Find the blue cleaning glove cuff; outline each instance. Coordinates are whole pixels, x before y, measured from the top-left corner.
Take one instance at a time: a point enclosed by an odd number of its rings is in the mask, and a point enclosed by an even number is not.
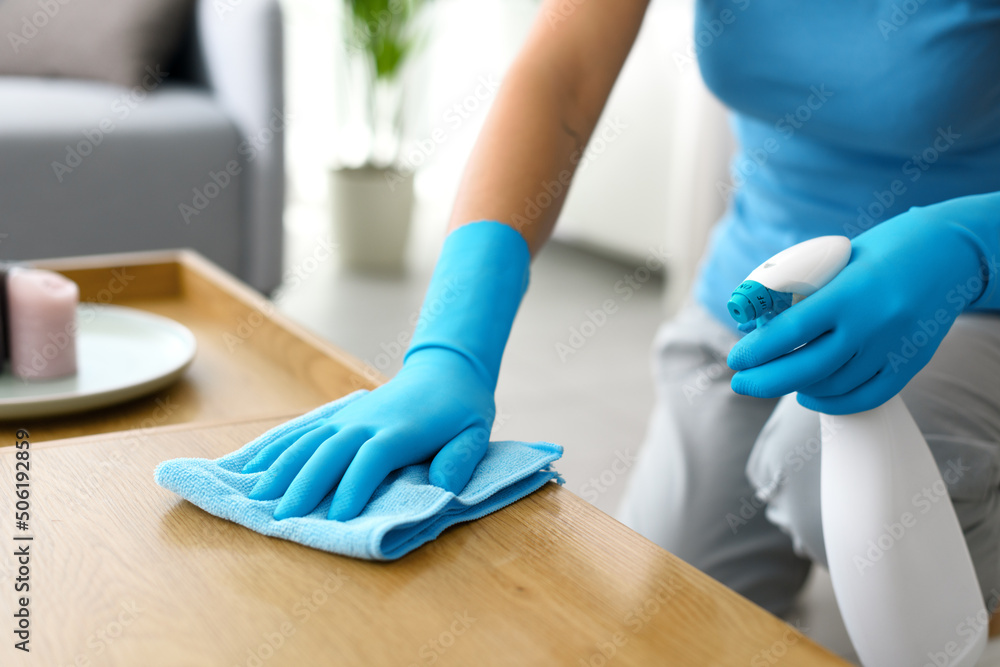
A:
[[[456,351],[466,356],[495,390],[502,356],[516,313],[529,283],[530,254],[526,240],[514,228],[496,221],[480,221],[464,225],[452,231],[445,240],[424,302],[404,364],[420,350],[441,347]]]
[[[984,234],[978,234],[967,226],[956,222],[951,224],[960,234],[969,240],[978,254],[980,266],[978,274],[970,279],[965,286],[967,290],[977,294],[964,310],[993,310],[1000,309],[1000,289],[996,288],[1000,277],[998,273],[998,258],[997,253],[1000,248],[1000,236],[995,229],[984,229]],[[986,238],[992,240],[992,247],[987,243]]]

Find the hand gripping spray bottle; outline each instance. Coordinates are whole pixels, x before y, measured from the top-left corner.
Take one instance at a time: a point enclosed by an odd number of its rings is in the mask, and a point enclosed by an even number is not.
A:
[[[989,619],[965,540],[936,463],[925,440],[899,395],[873,410],[842,416],[821,415],[821,512],[826,554],[834,591],[850,638],[864,667],[964,667],[974,665],[986,646]],[[728,310],[739,323],[773,316],[815,292],[837,275],[848,262],[852,246],[845,236],[829,236],[812,239],[782,251],[754,270],[733,293]]]

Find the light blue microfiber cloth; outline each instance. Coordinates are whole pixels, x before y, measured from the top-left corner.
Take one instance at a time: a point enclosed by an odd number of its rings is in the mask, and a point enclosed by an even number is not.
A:
[[[366,392],[362,390],[323,406],[272,429],[235,451],[218,459],[180,458],[162,462],[155,470],[155,481],[213,515],[230,520],[260,533],[289,540],[318,549],[363,559],[394,560],[434,539],[450,526],[483,517],[524,497],[551,480],[563,483],[562,478],[548,466],[562,455],[562,447],[548,443],[490,442],[486,453],[466,487],[457,495],[430,484],[428,480],[429,463],[408,466],[391,474],[377,489],[371,500],[358,517],[343,522],[326,519],[333,495],[332,491],[308,516],[277,521],[271,516],[280,499],[267,501],[251,500],[248,495],[261,473],[240,474],[240,470],[265,446],[282,435],[302,426],[328,417]]]

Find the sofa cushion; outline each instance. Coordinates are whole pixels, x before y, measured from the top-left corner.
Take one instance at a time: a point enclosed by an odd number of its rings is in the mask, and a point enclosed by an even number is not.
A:
[[[129,87],[140,86],[149,69],[165,68],[175,52],[185,27],[189,25],[194,0],[3,0],[0,4],[0,75],[53,76],[102,80]]]
[[[168,136],[183,127],[207,128],[234,137],[236,132],[230,117],[207,89],[165,82],[158,89],[148,94],[144,89],[124,89],[116,85],[92,81],[55,79],[43,77],[0,77],[0,139],[21,136],[28,136],[61,142],[79,141],[99,130],[104,134],[125,133],[154,133]]]
[[[131,90],[96,82],[19,77],[0,77],[0,220],[0,259],[21,259],[192,246],[231,272],[240,269],[243,180],[249,156],[233,123],[208,90],[167,83],[140,101]]]

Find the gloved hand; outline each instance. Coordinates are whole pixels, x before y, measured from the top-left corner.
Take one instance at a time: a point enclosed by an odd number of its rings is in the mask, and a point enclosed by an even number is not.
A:
[[[527,244],[516,230],[500,223],[484,221],[465,225],[451,232],[445,242],[402,368],[393,379],[349,404],[324,423],[298,429],[268,446],[243,468],[244,473],[264,472],[249,497],[264,500],[281,499],[274,513],[276,520],[310,513],[331,490],[337,488],[327,518],[343,521],[358,515],[391,471],[432,458],[429,482],[456,493],[466,485],[486,450],[495,413],[494,394],[502,353],[528,280],[530,257]]]
[[[954,199],[926,207],[915,207],[855,237],[849,264],[823,288],[750,332],[731,349],[727,364],[736,371],[731,384],[735,393],[770,398],[798,391],[798,402],[807,408],[829,414],[847,414],[875,408],[897,394],[930,359],[957,316],[968,309],[1000,309],[998,257],[1000,253],[1000,192]]]

